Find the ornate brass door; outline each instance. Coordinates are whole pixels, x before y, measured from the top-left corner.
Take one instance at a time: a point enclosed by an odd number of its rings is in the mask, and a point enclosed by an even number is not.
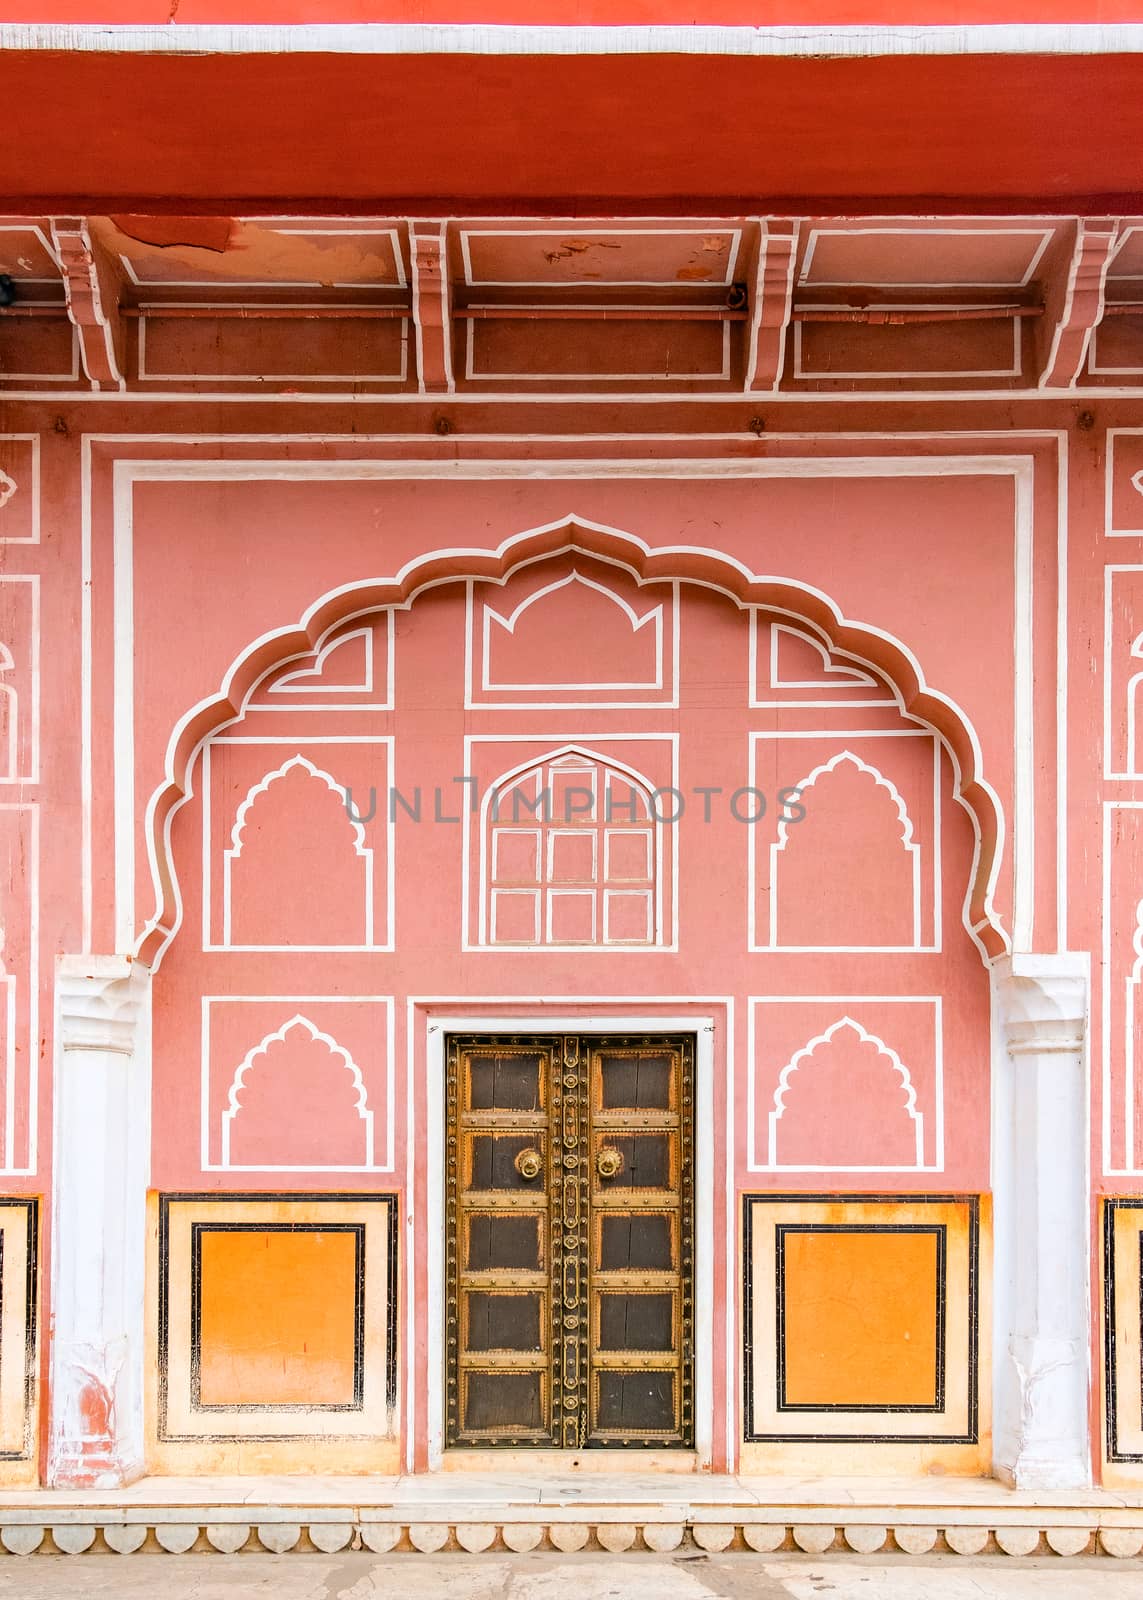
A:
[[[447,1440],[450,1445],[585,1446],[690,1446],[693,1440],[693,1042],[687,1038],[515,1037],[449,1039],[447,1053]]]

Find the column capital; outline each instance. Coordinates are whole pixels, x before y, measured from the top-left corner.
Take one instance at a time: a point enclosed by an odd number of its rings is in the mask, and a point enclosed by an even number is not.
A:
[[[57,961],[57,987],[61,1049],[68,1051],[96,1050],[131,1055],[150,984],[150,970],[127,955],[62,955]]]
[[[1090,958],[1088,952],[1062,952],[1049,954],[1014,954],[992,963],[993,989],[998,1002],[1007,1050],[1013,1056],[1079,1052],[1083,1045],[1089,1012]]]

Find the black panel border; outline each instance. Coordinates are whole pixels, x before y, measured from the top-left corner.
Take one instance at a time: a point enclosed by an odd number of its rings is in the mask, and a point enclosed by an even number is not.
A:
[[[751,1191],[742,1193],[742,1279],[743,1437],[745,1443],[979,1444],[979,1250],[980,1196],[974,1194],[772,1193]],[[890,1205],[894,1206],[959,1205],[968,1208],[968,1405],[967,1428],[963,1434],[932,1434],[763,1432],[755,1431],[753,1398],[754,1376],[753,1277],[753,1207],[758,1204]],[[822,1406],[814,1409],[819,1415],[834,1410],[850,1413],[866,1408]],[[864,1232],[863,1225],[823,1224],[822,1227]],[[899,1412],[918,1408],[891,1408]],[[890,1408],[872,1408],[882,1413]]]
[[[869,1413],[876,1414],[913,1413],[943,1413],[945,1409],[945,1372],[947,1225],[911,1223],[861,1224],[854,1225],[798,1223],[777,1225],[775,1261],[777,1326],[776,1337],[777,1410],[782,1413]],[[785,1397],[785,1239],[788,1234],[887,1234],[896,1235],[925,1234],[936,1239],[935,1385],[933,1402],[908,1404],[826,1403],[813,1404],[788,1402]]]
[[[24,1460],[32,1458],[35,1452],[33,1425],[35,1411],[38,1315],[38,1283],[39,1199],[35,1197],[0,1196],[0,1206],[8,1208],[20,1207],[26,1210],[27,1248],[27,1265],[25,1277],[24,1392],[23,1442],[21,1449],[0,1451],[0,1460]],[[3,1234],[0,1230],[0,1298],[4,1289]]]
[[[1109,1463],[1143,1463],[1143,1452],[1120,1451],[1118,1444],[1117,1392],[1115,1303],[1116,1297],[1114,1234],[1116,1213],[1127,1210],[1143,1210],[1143,1196],[1105,1198],[1103,1237],[1104,1261],[1104,1292],[1103,1297],[1105,1388],[1105,1432],[1107,1459]],[[1140,1255],[1138,1312],[1143,1332],[1143,1226],[1139,1234],[1139,1251]],[[1143,1352],[1141,1352],[1141,1381],[1143,1381]],[[1139,1421],[1143,1427],[1143,1415]]]
[[[254,1203],[382,1205],[387,1208],[387,1320],[385,1346],[385,1408],[391,1418],[396,1408],[398,1392],[397,1345],[399,1276],[398,1260],[400,1196],[393,1194],[339,1192],[271,1192],[212,1191],[167,1193],[159,1195],[158,1246],[157,1392],[156,1434],[160,1442],[196,1444],[211,1443],[282,1443],[315,1437],[310,1429],[294,1434],[175,1433],[168,1428],[169,1386],[170,1207],[176,1204],[202,1205],[205,1209],[223,1204]],[[202,1227],[224,1231],[327,1231],[360,1230],[359,1264],[363,1267],[364,1225],[351,1223],[324,1224],[307,1220],[298,1224],[245,1221],[213,1224],[205,1217],[191,1221],[192,1258]],[[191,1259],[191,1409],[225,1414],[290,1412],[300,1408],[278,1405],[205,1406],[198,1402],[198,1379],[195,1299],[198,1280],[197,1264]],[[359,1270],[355,1304],[355,1385],[364,1383],[364,1364],[357,1361],[357,1348],[363,1349],[365,1308],[364,1273]],[[372,1432],[365,1434],[340,1433],[330,1436],[331,1442],[378,1439],[382,1435]],[[304,1412],[354,1411],[358,1406],[316,1405],[304,1408]]]
[[[231,1222],[219,1223],[204,1220],[191,1222],[191,1410],[201,1413],[246,1413],[349,1412],[362,1410],[364,1401],[365,1267],[365,1223],[277,1222]],[[315,1402],[305,1405],[294,1402],[266,1402],[206,1403],[201,1400],[201,1316],[202,1312],[201,1247],[204,1233],[259,1233],[316,1234],[350,1234],[354,1241],[353,1399],[348,1402]]]

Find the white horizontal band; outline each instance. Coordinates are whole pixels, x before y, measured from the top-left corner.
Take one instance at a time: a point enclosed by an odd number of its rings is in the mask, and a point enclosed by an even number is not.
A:
[[[774,58],[933,56],[1016,54],[1086,55],[1143,54],[1143,24],[1015,24],[951,26],[787,26],[770,28],[695,26],[559,27],[438,24],[171,25],[26,24],[0,23],[0,51],[186,54],[315,54],[545,56],[674,54]]]

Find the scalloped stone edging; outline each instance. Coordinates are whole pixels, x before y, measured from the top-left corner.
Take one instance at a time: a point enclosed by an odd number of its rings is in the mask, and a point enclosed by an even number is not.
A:
[[[349,1549],[381,1554],[410,1552],[455,1554],[553,1552],[666,1553],[687,1546],[711,1553],[879,1554],[893,1562],[928,1553],[966,1557],[1003,1554],[1016,1559],[1034,1554],[1126,1560],[1143,1557],[1143,1515],[1119,1512],[1105,1525],[1091,1511],[1050,1509],[1040,1522],[992,1520],[962,1508],[946,1524],[898,1519],[847,1521],[843,1512],[802,1521],[793,1507],[787,1520],[754,1507],[712,1507],[691,1518],[666,1516],[641,1521],[630,1506],[616,1506],[614,1516],[556,1514],[539,1507],[535,1516],[488,1520],[424,1521],[333,1506],[322,1518],[269,1510],[260,1523],[249,1510],[211,1507],[176,1520],[164,1511],[134,1520],[131,1514],[76,1516],[64,1521],[0,1518],[0,1559],[33,1555],[131,1554],[136,1551],[233,1555],[241,1553],[330,1554]]]

